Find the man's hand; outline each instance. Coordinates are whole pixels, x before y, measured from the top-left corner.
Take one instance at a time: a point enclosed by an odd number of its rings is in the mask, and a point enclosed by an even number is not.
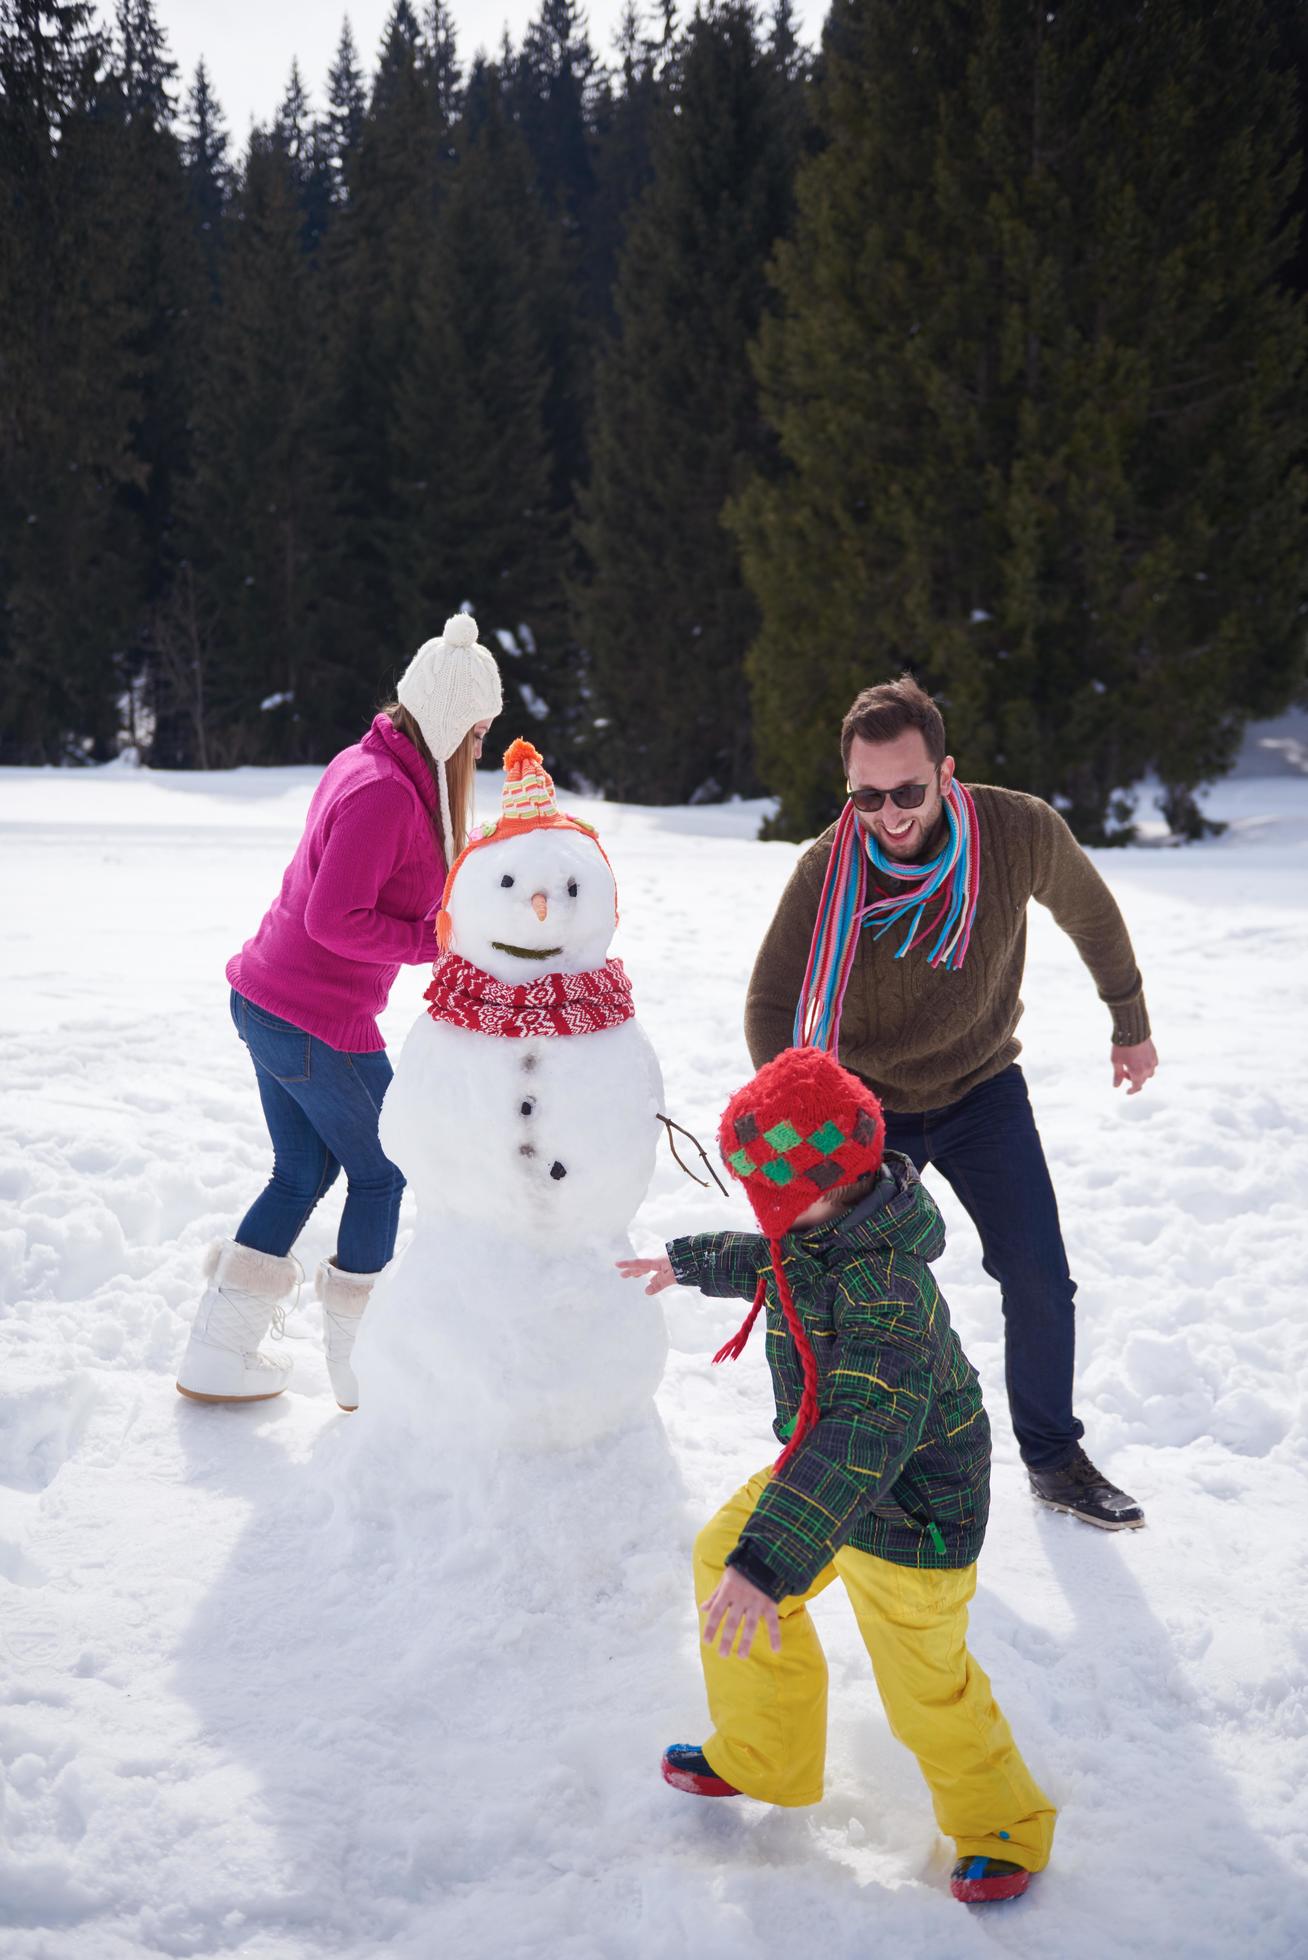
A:
[[[655,1259],[629,1259],[616,1262],[617,1271],[625,1278],[634,1279],[649,1275],[649,1280],[644,1290],[649,1295],[656,1294],[677,1283],[675,1274],[667,1257],[663,1256]]]
[[[1152,1039],[1132,1046],[1112,1046],[1110,1053],[1113,1067],[1113,1088],[1117,1089],[1124,1081],[1129,1083],[1128,1096],[1138,1093],[1158,1069],[1158,1055]]]
[[[713,1594],[699,1606],[705,1617],[703,1638],[706,1645],[712,1645],[720,1625],[723,1633],[717,1650],[724,1656],[730,1657],[738,1629],[741,1635],[737,1655],[743,1659],[748,1657],[760,1619],[767,1625],[771,1645],[774,1652],[780,1651],[781,1639],[777,1607],[769,1596],[733,1568],[728,1567]]]

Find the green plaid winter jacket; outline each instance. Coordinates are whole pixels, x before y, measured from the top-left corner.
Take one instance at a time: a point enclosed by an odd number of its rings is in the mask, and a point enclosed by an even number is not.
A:
[[[945,1234],[938,1210],[907,1158],[891,1152],[875,1190],[844,1216],[819,1227],[794,1229],[782,1241],[791,1294],[814,1348],[820,1417],[783,1470],[772,1477],[730,1561],[776,1599],[804,1592],[839,1549],[847,1545],[896,1563],[928,1568],[965,1568],[979,1555],[988,1514],[990,1434],[977,1375],[963,1352],[928,1262],[942,1252]],[[777,1403],[776,1435],[790,1434],[803,1387],[800,1359],[780,1307],[764,1237],[721,1232],[676,1239],[666,1249],[678,1281],[711,1295],[753,1300],[760,1272],[768,1272],[766,1353]]]

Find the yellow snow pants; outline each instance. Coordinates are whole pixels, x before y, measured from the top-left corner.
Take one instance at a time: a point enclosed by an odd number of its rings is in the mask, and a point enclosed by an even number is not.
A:
[[[703,1751],[715,1773],[752,1798],[782,1806],[812,1805],[823,1796],[827,1703],[827,1665],[806,1604],[839,1576],[847,1591],[871,1662],[891,1731],[914,1754],[929,1787],[939,1830],[955,1842],[959,1856],[992,1855],[1038,1871],[1048,1862],[1056,1813],[1023,1762],[985,1676],[966,1649],[967,1610],[976,1586],[976,1565],[960,1570],[917,1570],[845,1547],[805,1592],[780,1601],[781,1648],[774,1654],[765,1626],[760,1623],[748,1658],[727,1656],[699,1641],[713,1729]],[[710,1521],[696,1540],[694,1564],[697,1604],[712,1594],[772,1472],[768,1468],[754,1475]]]

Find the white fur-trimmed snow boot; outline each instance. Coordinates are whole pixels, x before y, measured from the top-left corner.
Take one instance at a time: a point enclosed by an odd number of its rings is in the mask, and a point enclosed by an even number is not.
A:
[[[332,1261],[322,1261],[315,1274],[315,1293],[323,1308],[323,1343],[331,1385],[339,1406],[348,1413],[357,1410],[359,1397],[358,1383],[351,1365],[351,1357],[358,1328],[379,1273],[363,1274],[344,1271]]]
[[[261,1353],[260,1343],[272,1328],[276,1340],[283,1334],[287,1297],[298,1288],[303,1271],[293,1257],[267,1254],[229,1239],[210,1246],[203,1267],[208,1284],[197,1311],[176,1383],[179,1393],[202,1402],[241,1402],[270,1399],[284,1390],[292,1369],[292,1362]]]

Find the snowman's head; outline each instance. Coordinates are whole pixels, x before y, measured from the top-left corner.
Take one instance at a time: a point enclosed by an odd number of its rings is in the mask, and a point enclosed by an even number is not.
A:
[[[616,888],[613,874],[595,839],[581,829],[535,828],[490,839],[468,854],[451,885],[447,902],[447,948],[505,983],[525,984],[544,973],[590,971],[604,964],[616,925]]]
[[[520,985],[548,972],[574,973],[593,970],[604,964],[617,921],[616,881],[594,831],[558,809],[552,781],[536,748],[519,738],[506,753],[501,819],[478,829],[450,871],[437,924],[440,945],[503,981]]]

